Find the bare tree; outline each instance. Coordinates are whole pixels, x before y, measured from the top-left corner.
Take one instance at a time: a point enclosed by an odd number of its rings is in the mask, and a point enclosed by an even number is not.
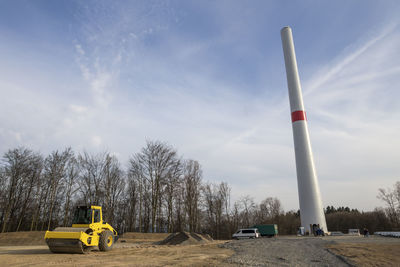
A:
[[[138,198],[138,231],[143,233],[144,206],[147,206],[147,202],[145,205],[145,189],[147,188],[146,184],[146,180],[144,176],[145,171],[144,171],[137,154],[131,158],[129,162],[128,176],[129,182],[128,181],[129,189],[128,201],[132,204],[131,208],[136,207],[136,198]],[[135,225],[135,223],[131,221],[131,225]]]
[[[0,208],[1,210],[4,206],[5,208],[5,201],[6,195],[7,189],[6,191],[7,183],[7,177],[6,173],[5,168],[4,166],[0,165]],[[0,223],[1,225],[1,221]]]
[[[21,210],[16,231],[19,231],[20,228],[24,219],[26,219],[25,216],[28,206],[31,203],[32,199],[32,192],[34,191],[35,185],[40,178],[41,176],[43,165],[43,160],[41,155],[37,154],[32,154],[32,156],[30,160],[30,170],[26,177],[25,176],[25,181],[24,183],[25,187],[23,199],[23,203],[21,207]]]
[[[161,211],[160,206],[162,196],[163,188],[166,184],[166,180],[175,172],[175,167],[178,161],[177,152],[171,147],[159,141],[147,141],[146,145],[141,152],[134,155],[131,159],[131,165],[138,165],[137,170],[141,172],[139,176],[144,178],[149,183],[150,191],[145,192],[150,195],[151,203],[151,231],[155,232],[157,227],[156,223],[158,218],[161,216],[160,211]],[[158,228],[162,226],[159,224]]]
[[[64,190],[65,198],[64,213],[63,226],[67,226],[71,220],[70,221],[70,217],[72,206],[72,202],[79,187],[78,186],[77,181],[79,177],[79,165],[77,160],[73,154],[71,153],[70,157],[67,163],[66,169],[65,186],[65,192]]]
[[[63,180],[66,176],[66,167],[67,163],[73,155],[71,148],[66,148],[63,152],[55,151],[48,156],[45,161],[45,175],[50,191],[48,224],[47,228],[49,231],[52,219],[53,210],[58,199],[57,199],[60,187],[62,186]]]
[[[106,162],[107,153],[102,153],[95,155],[91,155],[84,151],[83,155],[79,155],[78,160],[79,160],[80,168],[79,190],[82,194],[83,202],[87,205],[91,204],[94,205],[100,205],[103,203],[99,202],[103,199],[104,189],[103,185],[105,176],[104,170]]]
[[[173,218],[174,212],[174,199],[176,198],[182,183],[181,178],[181,173],[182,171],[181,162],[177,160],[172,170],[166,180],[165,191],[165,201],[167,217],[166,224],[167,222],[167,228],[168,232],[172,232],[174,229],[174,222]]]
[[[232,233],[231,221],[230,216],[230,197],[231,189],[228,184],[229,183],[223,182],[222,182],[219,187],[219,192],[221,196],[221,198],[224,202],[224,206],[227,225],[227,228],[228,238]]]
[[[282,206],[280,200],[276,198],[268,197],[260,203],[259,207],[260,209],[259,218],[259,222],[261,223],[265,223],[269,221],[271,223],[277,223],[273,220],[277,220],[280,214],[283,213]]]
[[[385,202],[387,206],[386,211],[388,216],[390,220],[395,226],[396,227],[400,227],[400,181],[397,181],[394,186],[393,189],[387,188],[389,189],[379,189],[378,198]]]
[[[184,230],[185,218],[184,206],[185,206],[184,200],[185,198],[185,191],[183,186],[183,181],[180,179],[176,188],[175,187],[174,201],[173,199],[174,205],[174,215],[175,219],[173,221],[173,231],[180,231]]]
[[[206,183],[203,187],[202,189],[204,202],[205,209],[206,215],[207,213],[206,222],[207,226],[208,226],[206,230],[208,231],[212,231],[214,237],[216,237],[217,233],[215,217],[215,203],[214,199],[215,195],[213,185],[209,183]]]
[[[241,227],[240,209],[240,203],[239,201],[235,201],[231,214],[232,220],[232,229],[237,229]]]
[[[191,160],[187,160],[184,164],[183,171],[184,196],[185,209],[187,216],[188,220],[189,230],[191,232],[197,231],[199,212],[199,208],[200,192],[201,186],[202,172],[200,164],[196,161]]]
[[[127,211],[125,216],[124,217],[127,221],[127,229],[130,231],[135,231],[136,225],[137,213],[138,213],[137,209],[139,194],[138,183],[139,183],[135,178],[131,172],[128,172],[127,188],[126,195],[126,207]],[[139,231],[141,231],[140,227],[139,226]]]
[[[104,218],[111,223],[114,223],[114,212],[117,207],[117,203],[119,202],[125,187],[125,181],[123,177],[123,172],[121,168],[117,158],[114,156],[110,156],[108,153],[105,158],[105,162],[103,171],[104,173],[103,187],[104,189]]]
[[[2,222],[2,228],[1,232],[5,232],[8,230],[9,222],[16,220],[15,216],[19,211],[23,213],[20,217],[19,222],[23,219],[25,212],[32,190],[34,182],[38,174],[36,169],[35,169],[40,162],[40,156],[33,153],[32,151],[25,148],[17,148],[19,149],[10,150],[3,155],[2,164],[3,168],[2,173],[3,184],[5,184],[6,188],[3,192],[4,202],[3,202],[1,222]],[[21,207],[25,207],[25,209],[21,209]],[[17,225],[21,225],[18,222]]]
[[[253,198],[248,195],[247,196],[243,196],[240,200],[240,202],[243,208],[243,222],[245,225],[245,227],[250,227],[251,222],[254,222],[254,216],[255,204]]]

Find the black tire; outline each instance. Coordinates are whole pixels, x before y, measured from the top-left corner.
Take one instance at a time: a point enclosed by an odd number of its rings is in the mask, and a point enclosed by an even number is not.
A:
[[[104,230],[100,235],[99,242],[99,247],[100,251],[107,251],[111,250],[114,244],[114,237],[112,232],[108,230]]]

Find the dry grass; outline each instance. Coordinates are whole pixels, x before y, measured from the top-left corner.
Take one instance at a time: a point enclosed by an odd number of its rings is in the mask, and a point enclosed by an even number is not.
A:
[[[390,243],[386,244],[376,243],[339,243],[326,246],[334,253],[346,257],[350,262],[358,266],[400,266],[400,243]]]

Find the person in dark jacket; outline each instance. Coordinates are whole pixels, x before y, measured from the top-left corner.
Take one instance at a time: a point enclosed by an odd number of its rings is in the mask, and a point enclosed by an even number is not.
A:
[[[369,236],[369,232],[367,228],[365,226],[363,231],[364,237],[368,237]]]

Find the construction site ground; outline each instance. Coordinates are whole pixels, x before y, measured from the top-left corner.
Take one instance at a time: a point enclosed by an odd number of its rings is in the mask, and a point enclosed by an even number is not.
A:
[[[311,237],[282,236],[274,238],[264,238],[248,240],[213,241],[204,236],[191,235],[186,233],[169,236],[169,234],[158,234],[126,233],[115,245],[111,252],[102,252],[94,250],[86,254],[54,254],[49,251],[43,240],[44,232],[0,233],[0,266],[140,266],[352,266],[400,266],[400,238],[395,238],[371,236],[368,238],[357,236]]]

